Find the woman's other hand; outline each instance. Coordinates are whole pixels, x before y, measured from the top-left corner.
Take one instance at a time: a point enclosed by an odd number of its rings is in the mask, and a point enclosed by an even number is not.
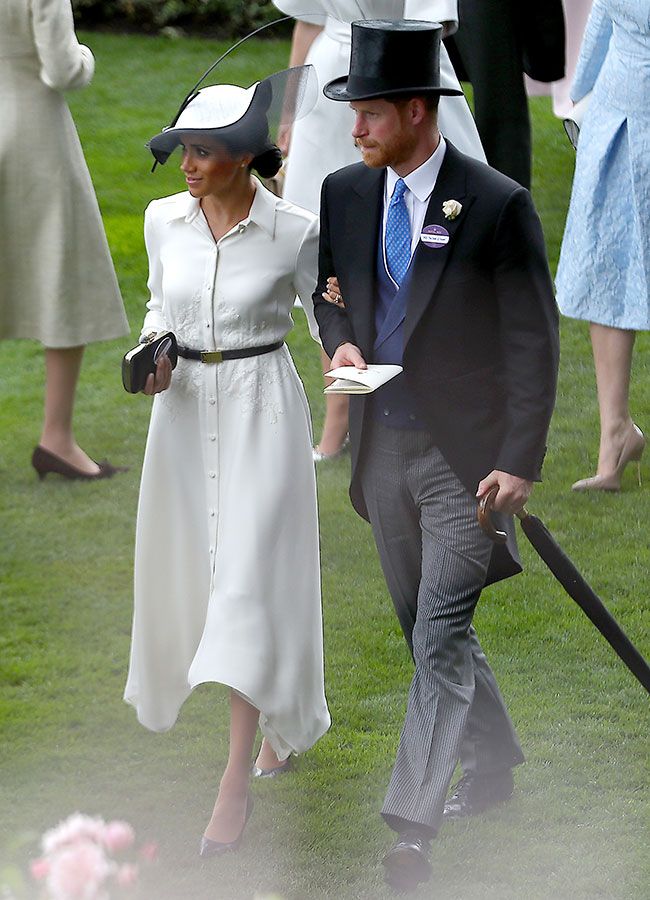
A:
[[[170,386],[172,374],[172,366],[167,354],[160,356],[156,364],[156,371],[148,375],[142,392],[147,395],[153,395],[167,390]]]
[[[327,290],[321,295],[324,299],[340,308],[345,308],[345,304],[341,295],[338,281],[335,275],[327,278]]]

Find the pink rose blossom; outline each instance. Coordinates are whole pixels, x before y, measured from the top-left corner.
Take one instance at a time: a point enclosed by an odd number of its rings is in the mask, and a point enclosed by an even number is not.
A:
[[[105,895],[102,888],[105,881],[113,871],[114,865],[108,861],[102,848],[90,840],[80,840],[73,845],[64,847],[52,857],[49,873],[47,877],[47,887],[53,900],[98,900]]]
[[[38,880],[42,880],[48,875],[50,868],[50,862],[45,858],[41,857],[31,862],[30,867],[30,871],[33,879]]]
[[[45,856],[69,844],[74,843],[79,840],[86,839],[101,843],[105,825],[104,821],[100,818],[94,818],[78,813],[74,813],[55,827],[45,832],[42,839],[42,846]]]
[[[135,832],[131,825],[126,822],[116,820],[108,823],[103,830],[103,844],[112,854],[128,849],[133,845],[135,838]]]
[[[138,865],[127,863],[120,866],[117,872],[116,877],[117,884],[121,887],[130,887],[136,883],[139,873]]]
[[[140,847],[139,852],[140,858],[151,863],[155,862],[158,856],[158,844],[154,842],[147,842]]]

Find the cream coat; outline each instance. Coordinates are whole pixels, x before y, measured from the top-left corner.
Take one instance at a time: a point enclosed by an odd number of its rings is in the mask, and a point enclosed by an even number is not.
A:
[[[170,729],[191,689],[202,682],[220,682],[238,691],[260,711],[260,727],[280,758],[308,749],[330,724],[324,695],[317,508],[309,412],[305,394],[287,347],[265,354],[211,365],[180,358],[169,389],[155,396],[143,468],[136,533],[135,604],[131,661],[125,698],[136,707],[140,722],[155,731]],[[150,299],[143,332],[171,327],[181,344],[199,350],[247,348],[282,341],[292,326],[291,309],[298,293],[314,325],[311,296],[316,280],[318,233],[316,217],[277,198],[259,185],[248,217],[215,243],[197,200],[185,193],[152,202],[145,215],[145,238],[150,265]]]
[[[126,335],[128,326],[95,194],[76,130],[62,91],[87,86],[95,70],[91,50],[78,43],[74,31],[70,0],[2,0],[0,7],[0,270],[0,338],[33,338],[52,348],[68,347]]]

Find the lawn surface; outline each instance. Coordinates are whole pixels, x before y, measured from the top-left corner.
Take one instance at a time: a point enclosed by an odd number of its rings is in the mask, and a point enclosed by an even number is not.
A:
[[[176,727],[164,736],[147,733],[121,699],[129,651],[134,523],[149,400],[125,395],[118,376],[121,356],[131,344],[127,339],[88,347],[79,391],[76,424],[79,441],[91,453],[131,467],[128,474],[97,484],[65,483],[52,476],[39,484],[28,460],[39,433],[43,386],[41,349],[24,341],[3,343],[0,406],[0,848],[4,861],[23,867],[38,851],[32,836],[75,810],[132,821],[140,838],[159,841],[160,861],[143,876],[139,896],[164,900],[247,900],[276,891],[287,900],[388,898],[378,863],[391,837],[378,815],[404,712],[412,666],[387,597],[368,527],[351,510],[347,497],[348,460],[319,466],[327,689],[333,728],[286,778],[253,786],[257,804],[240,853],[202,864],[196,854],[227,752],[227,694],[216,685],[203,686],[186,702]],[[444,828],[433,847],[434,879],[415,896],[451,900],[588,900],[648,898],[648,697],[521,537],[526,573],[485,592],[475,622],[520,733],[528,761],[517,773],[517,793],[508,808]],[[184,93],[224,47],[212,41],[85,35],[98,60],[93,86],[69,98],[98,194],[135,340],[146,300],[142,213],[149,199],[183,189],[175,161],[152,175],[144,141],[169,121]],[[571,482],[594,471],[597,452],[597,407],[587,326],[566,320],[562,322],[562,375],[543,482],[529,505],[547,524],[639,647],[648,655],[648,487],[639,488],[630,469],[620,495],[571,495]],[[543,221],[552,267],[556,264],[570,188],[573,153],[545,97],[532,100],[535,145],[535,198]],[[245,84],[285,64],[287,43],[265,42],[231,57],[221,77]],[[316,432],[323,417],[318,355],[299,312],[290,344],[311,400]],[[638,337],[631,406],[641,428],[650,431],[648,335]],[[648,460],[641,470],[650,483]]]

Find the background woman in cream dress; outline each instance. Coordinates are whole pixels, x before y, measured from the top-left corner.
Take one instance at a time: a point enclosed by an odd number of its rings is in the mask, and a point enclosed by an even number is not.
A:
[[[151,202],[145,217],[145,239],[150,267],[150,299],[142,333],[170,328],[183,348],[242,350],[245,357],[209,363],[181,357],[173,374],[167,360],[146,392],[156,392],[145,454],[136,529],[135,602],[131,662],[124,698],[136,707],[140,723],[160,732],[172,727],[183,702],[198,683],[218,682],[231,688],[231,736],[228,762],[200,853],[204,856],[236,848],[249,812],[248,782],[254,736],[258,722],[264,736],[263,749],[271,767],[309,748],[328,729],[330,720],[324,694],[317,503],[308,402],[284,339],[293,324],[291,314],[296,293],[309,311],[316,279],[318,232],[316,216],[272,195],[249,173],[252,166],[265,178],[277,173],[282,159],[276,147],[260,154],[260,139],[241,135],[239,115],[258,133],[256,114],[242,107],[244,89],[221,85],[203,89],[184,111],[175,128],[151,140],[184,144],[181,165],[189,191]],[[277,343],[279,348],[256,356],[248,351]],[[204,127],[207,120],[215,123],[210,131],[183,130]],[[223,120],[233,127],[216,127]]]
[[[351,33],[350,22],[361,19],[415,19],[444,22],[451,32],[455,29],[458,17],[456,0],[312,0],[306,3],[301,0],[272,0],[279,10],[296,18],[289,65],[295,66],[306,62],[315,66],[319,82],[319,97],[313,110],[294,125],[290,138],[279,144],[288,157],[283,194],[285,198],[315,213],[319,212],[321,184],[329,173],[361,160],[351,135],[355,116],[347,104],[333,103],[322,94],[322,87],[329,81],[348,72],[350,56]],[[440,131],[460,150],[484,162],[485,157],[473,118],[465,97],[441,97],[439,108]],[[316,461],[338,456],[347,433],[348,398],[340,395],[327,395],[326,400],[326,416],[322,434],[313,454]],[[447,87],[460,87],[443,43],[440,52],[441,84]],[[330,369],[330,361],[322,351],[323,371]]]
[[[32,459],[41,477],[50,470],[71,478],[99,478],[115,473],[110,465],[99,466],[77,445],[72,432],[73,401],[85,343],[124,336],[129,330],[94,191],[76,131],[62,91],[87,86],[94,72],[93,54],[75,38],[70,0],[2,0],[0,7],[0,173],[0,338],[25,338],[39,341],[45,346],[46,370],[45,418],[39,446]]]

